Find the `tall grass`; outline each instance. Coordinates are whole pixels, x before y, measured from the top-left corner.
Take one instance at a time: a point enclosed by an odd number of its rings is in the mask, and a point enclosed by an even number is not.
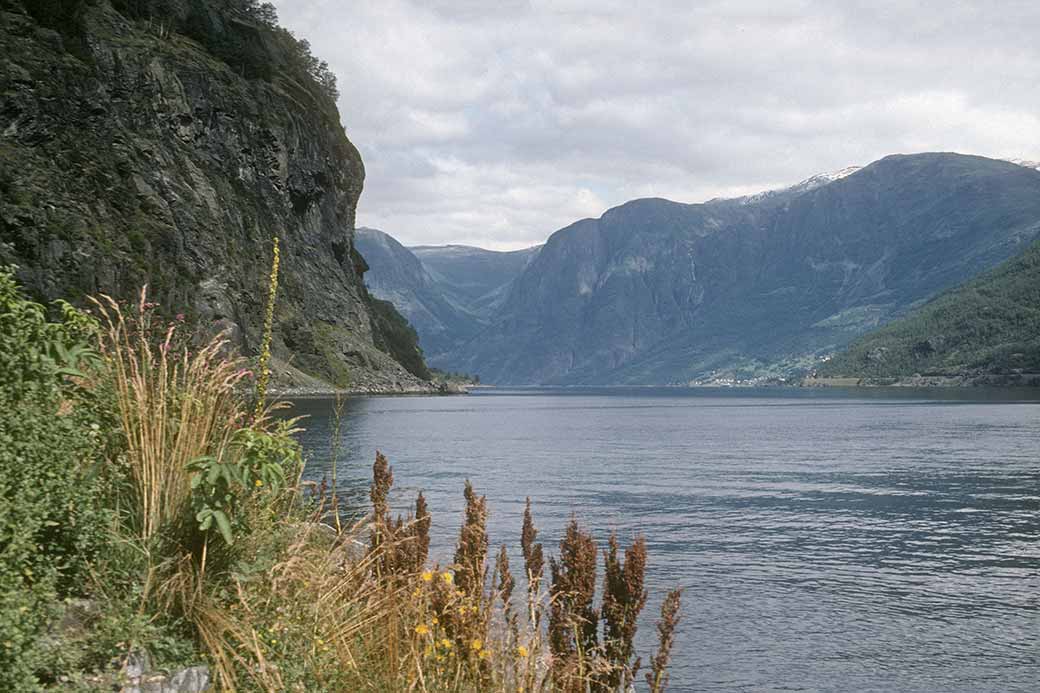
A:
[[[338,496],[306,494],[300,480],[302,463],[292,421],[280,419],[266,403],[266,369],[261,358],[255,410],[244,387],[248,372],[221,336],[196,344],[175,325],[160,322],[143,290],[136,306],[127,307],[105,296],[94,302],[102,322],[98,348],[105,364],[94,378],[113,393],[125,453],[112,463],[124,465],[129,484],[115,493],[120,519],[115,544],[131,545],[141,618],[178,622],[210,665],[219,691],[295,691],[568,691],[596,693],[627,690],[640,670],[633,644],[637,619],[647,597],[642,583],[647,559],[645,542],[638,536],[622,557],[616,536],[607,545],[601,604],[596,604],[599,550],[591,535],[573,518],[545,577],[545,559],[528,501],[518,535],[527,587],[521,609],[514,604],[515,582],[504,545],[489,572],[486,500],[467,482],[463,491],[466,507],[452,564],[429,564],[431,513],[421,492],[407,517],[392,514],[393,471],[384,455],[375,455],[368,516],[352,525],[341,524]],[[668,599],[660,628],[661,644],[648,679],[653,691],[663,691],[678,608],[678,596]],[[269,345],[277,274],[277,244],[263,344]],[[332,512],[335,526],[323,522]]]
[[[236,396],[236,386],[246,374],[239,360],[226,356],[227,341],[218,337],[193,352],[177,336],[177,325],[168,325],[158,341],[146,289],[142,289],[134,315],[130,315],[113,299],[105,295],[92,300],[103,321],[98,348],[107,363],[126,446],[126,462],[134,492],[130,505],[139,537],[146,541],[181,521],[189,504],[191,490],[189,464],[199,457],[229,448],[232,436],[245,420]]]

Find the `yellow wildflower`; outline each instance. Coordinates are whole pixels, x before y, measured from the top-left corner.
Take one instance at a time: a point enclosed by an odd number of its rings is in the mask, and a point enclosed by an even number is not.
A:
[[[431,582],[433,578],[433,571],[426,571],[421,574],[421,579],[425,582]]]
[[[442,573],[442,578],[445,583],[450,585],[453,581],[453,574],[447,572]]]
[[[528,655],[528,651],[526,647],[522,645],[517,647],[517,652],[520,657],[526,658]]]
[[[474,639],[470,644],[471,650],[480,650],[483,646],[483,642],[479,639]]]
[[[263,486],[263,482],[261,479],[257,479],[253,482],[256,487],[260,487]]]
[[[422,636],[429,634],[430,630],[429,627],[424,624],[420,624],[415,627],[415,634]]]
[[[482,660],[487,659],[489,655],[489,651],[485,649],[481,649],[478,656]]]
[[[439,621],[436,616],[432,618],[432,622],[434,625],[438,625],[439,623]]]
[[[449,649],[452,647],[452,643],[449,639],[445,638],[443,638],[440,642],[441,646],[447,649]]]

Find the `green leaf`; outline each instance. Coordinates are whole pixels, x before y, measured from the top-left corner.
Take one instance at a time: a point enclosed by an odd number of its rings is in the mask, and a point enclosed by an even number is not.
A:
[[[233,544],[231,525],[226,515],[221,511],[214,511],[213,516],[217,521],[218,528],[226,542],[229,545]]]

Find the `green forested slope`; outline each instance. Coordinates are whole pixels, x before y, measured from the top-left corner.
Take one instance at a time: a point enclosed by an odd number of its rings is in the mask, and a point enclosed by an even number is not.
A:
[[[1019,372],[1040,372],[1040,242],[1033,242],[1025,252],[991,271],[961,286],[943,293],[914,312],[860,339],[819,369],[819,375],[826,377],[902,377],[916,374],[935,375],[1005,374]]]

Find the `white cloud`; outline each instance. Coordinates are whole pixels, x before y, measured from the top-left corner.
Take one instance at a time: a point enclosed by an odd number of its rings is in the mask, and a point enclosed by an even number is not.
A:
[[[948,2],[934,5],[885,0],[834,2],[719,1],[702,3],[553,0],[486,2],[482,0],[281,0],[277,3],[283,23],[306,39],[339,75],[341,116],[348,133],[363,154],[368,174],[358,213],[359,224],[380,227],[409,244],[460,242],[496,247],[517,247],[540,242],[556,229],[634,197],[653,195],[691,202],[789,184],[819,172],[872,161],[888,153],[937,150],[1040,159],[1040,43],[1040,6],[1033,3]]]

